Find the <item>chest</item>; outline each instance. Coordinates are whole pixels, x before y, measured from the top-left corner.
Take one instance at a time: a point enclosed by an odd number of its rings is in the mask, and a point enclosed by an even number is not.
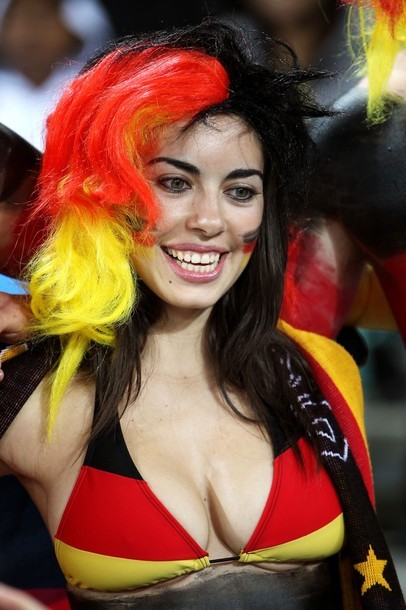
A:
[[[150,394],[144,395],[138,405],[122,417],[121,426],[125,444],[132,462],[155,495],[203,548],[224,554],[227,548],[238,552],[248,539],[260,517],[270,491],[272,480],[273,458],[272,445],[256,424],[247,421],[233,413],[217,394],[205,386],[196,391],[192,386],[178,391],[176,396]],[[233,397],[237,408],[247,415],[246,407],[241,399]]]
[[[180,410],[178,416],[171,409],[166,416],[162,410],[128,410],[114,433],[109,433],[92,443],[58,528],[55,541],[58,560],[70,584],[105,590],[119,590],[156,583],[217,565],[215,561],[233,558],[242,564],[254,562],[271,567],[283,563],[317,561],[338,551],[343,541],[343,531],[339,501],[325,472],[317,467],[314,453],[305,441],[300,441],[303,464],[302,469],[291,449],[280,452],[280,447],[264,438],[256,426],[208,403],[206,413],[197,416],[189,404],[190,417]],[[88,561],[84,572],[82,559],[85,555]],[[105,569],[112,561],[113,571]]]

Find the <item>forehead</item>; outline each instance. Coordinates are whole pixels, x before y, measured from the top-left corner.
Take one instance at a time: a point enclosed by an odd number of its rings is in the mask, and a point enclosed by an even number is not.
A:
[[[261,142],[254,130],[238,117],[221,115],[191,124],[185,121],[174,123],[167,127],[157,147],[159,154],[165,153],[165,156],[175,156],[179,158],[193,157],[195,161],[208,159],[217,162],[221,159],[245,164],[263,166],[263,155]]]

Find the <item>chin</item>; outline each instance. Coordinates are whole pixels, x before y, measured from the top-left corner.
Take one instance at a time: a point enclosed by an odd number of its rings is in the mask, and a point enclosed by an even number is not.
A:
[[[212,309],[213,307],[219,299],[210,301],[204,301],[195,299],[175,300],[164,299],[163,303],[171,308],[186,312],[191,311],[200,312],[204,312]]]

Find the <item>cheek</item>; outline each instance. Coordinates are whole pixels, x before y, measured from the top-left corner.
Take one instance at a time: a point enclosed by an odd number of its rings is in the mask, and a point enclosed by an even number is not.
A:
[[[155,243],[159,243],[160,239],[170,233],[185,221],[185,211],[184,206],[178,205],[173,200],[168,204],[160,204],[159,216],[154,226],[150,231]]]
[[[244,269],[247,265],[250,259],[256,245],[258,238],[261,224],[257,228],[251,231],[247,232],[242,235],[243,244],[242,251],[244,255],[241,264],[241,268]]]
[[[143,242],[142,244],[136,244],[132,258],[133,269],[134,267],[136,274],[140,279],[147,280],[148,276],[150,275],[154,265],[153,264],[157,256],[154,239],[151,235],[150,243]]]
[[[257,240],[256,238],[255,240],[249,243],[244,244],[242,250],[245,255],[251,255],[255,247]]]
[[[251,254],[255,247],[256,243],[258,239],[261,223],[254,229],[246,232],[242,234],[243,247],[242,248],[244,254]]]
[[[247,265],[251,257],[253,251],[255,247],[257,239],[256,241],[251,244],[247,245],[243,247],[243,251],[244,255],[241,264],[241,268],[243,271]]]

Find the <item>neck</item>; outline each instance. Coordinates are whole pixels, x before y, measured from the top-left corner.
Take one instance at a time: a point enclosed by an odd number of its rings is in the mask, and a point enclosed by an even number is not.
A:
[[[211,310],[200,311],[196,310],[189,311],[166,308],[164,314],[151,330],[147,343],[145,353],[145,363],[152,365],[153,369],[161,374],[169,377],[189,380],[194,377],[199,377],[207,374],[209,368],[204,339],[206,326]]]

